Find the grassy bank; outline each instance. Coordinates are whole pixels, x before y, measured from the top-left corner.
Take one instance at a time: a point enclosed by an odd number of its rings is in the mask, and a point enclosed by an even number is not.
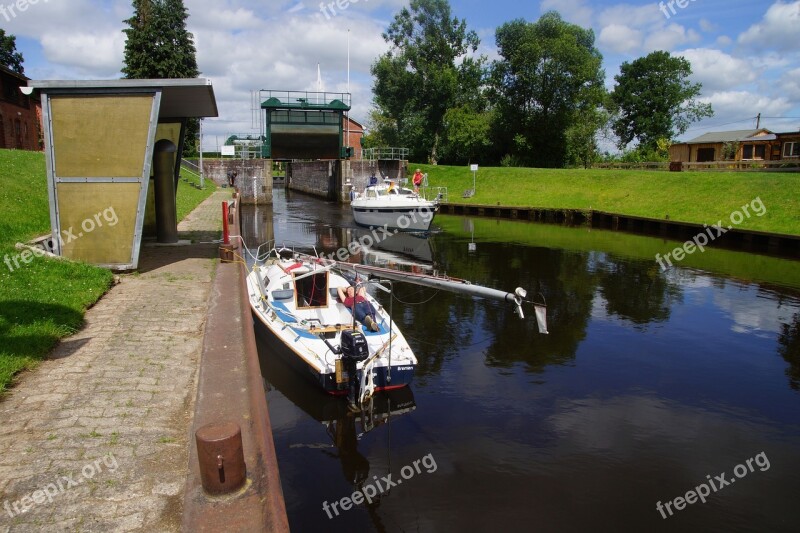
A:
[[[112,273],[108,270],[85,264],[36,258],[27,264],[20,262],[18,268],[10,261],[11,268],[5,259],[17,256],[14,245],[50,231],[49,208],[44,158],[42,153],[6,150],[0,150],[0,262],[0,365],[0,391],[5,390],[15,374],[23,370],[32,368],[46,355],[59,339],[77,330],[82,325],[85,310],[102,296],[112,283]],[[213,191],[213,186],[202,191],[181,180],[178,193],[180,219]]]
[[[463,191],[472,188],[472,174],[467,167],[438,166],[410,164],[409,169],[412,173],[417,167],[428,173],[430,186],[447,186],[450,202],[552,208],[589,209],[659,219],[712,224],[721,219],[727,224],[731,214],[759,197],[766,209],[765,215],[746,218],[738,227],[751,230],[800,235],[800,197],[795,193],[800,187],[800,173],[736,172],[686,172],[676,173],[653,171],[624,170],[540,169],[481,167],[477,174],[476,195],[469,199],[462,198]]]

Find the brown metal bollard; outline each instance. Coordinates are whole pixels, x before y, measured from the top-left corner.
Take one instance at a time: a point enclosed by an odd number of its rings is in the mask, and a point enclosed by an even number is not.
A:
[[[221,244],[219,247],[219,255],[221,262],[226,263],[233,262],[235,258],[234,253],[234,244]]]
[[[208,424],[198,429],[195,433],[202,485],[206,492],[213,495],[228,493],[239,489],[244,483],[246,479],[246,466],[244,460],[241,431],[240,426],[232,421],[220,424]]]

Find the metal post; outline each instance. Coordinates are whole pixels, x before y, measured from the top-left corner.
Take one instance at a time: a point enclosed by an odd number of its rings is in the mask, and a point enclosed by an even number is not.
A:
[[[199,120],[199,160],[200,188],[204,190],[204,183],[203,160],[203,150],[202,146],[203,130],[203,120],[201,117]]]
[[[223,244],[230,244],[230,238],[229,225],[228,218],[229,220],[228,209],[228,202],[223,200],[222,205],[223,229]]]
[[[165,138],[156,142],[154,149],[153,162],[155,182],[155,208],[158,243],[178,243],[177,220],[174,179],[174,167],[177,148],[173,142]]]

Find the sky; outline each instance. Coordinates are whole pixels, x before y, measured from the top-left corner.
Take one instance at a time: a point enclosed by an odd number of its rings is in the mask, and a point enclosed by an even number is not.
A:
[[[702,83],[701,101],[712,103],[715,115],[695,124],[679,139],[686,140],[713,131],[756,128],[756,115],[761,114],[760,126],[779,132],[800,130],[800,0],[631,0],[625,3],[612,0],[451,0],[452,15],[466,20],[468,28],[476,31],[482,41],[478,52],[496,60],[495,28],[518,17],[532,22],[551,9],[559,12],[565,20],[593,30],[602,56],[607,88],[612,89],[621,64],[660,49],[687,58],[693,67],[692,81]],[[231,133],[254,133],[251,90],[318,90],[318,64],[324,91],[348,92],[348,45],[352,117],[365,124],[372,104],[370,65],[389,48],[381,36],[397,11],[409,0],[340,0],[323,6],[319,0],[183,0],[190,14],[187,25],[195,38],[200,75],[212,80],[220,117],[204,120],[204,149],[213,150]],[[34,80],[120,78],[124,47],[123,20],[132,16],[131,0],[0,0],[0,27],[17,37],[17,48],[24,56],[25,74]]]

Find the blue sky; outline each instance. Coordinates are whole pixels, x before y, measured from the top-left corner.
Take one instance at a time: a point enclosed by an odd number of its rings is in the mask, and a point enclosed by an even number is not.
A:
[[[682,138],[691,138],[709,131],[755,127],[755,115],[762,113],[761,126],[777,131],[800,130],[800,0],[673,0],[673,5],[647,0],[532,0],[526,3],[507,0],[450,0],[454,15],[464,19],[482,37],[481,52],[495,59],[494,29],[504,22],[520,17],[532,22],[549,9],[559,11],[566,20],[594,30],[598,49],[603,53],[607,84],[610,89],[621,64],[658,49],[686,57],[692,63],[694,80],[703,84],[702,99],[712,104],[716,116],[695,124]],[[322,11],[319,0],[184,0],[190,13],[189,28],[196,37],[200,70],[213,81],[221,117],[205,121],[204,148],[212,148],[231,133],[251,133],[250,93],[251,89],[316,90],[319,62],[325,91],[346,91],[348,29],[350,29],[350,89],[353,94],[353,118],[364,122],[372,102],[369,65],[388,48],[380,36],[393,16],[405,2],[398,0],[360,0]],[[119,77],[124,47],[123,22],[132,12],[130,0],[21,0],[28,8],[22,12],[8,10],[18,0],[0,0],[0,27],[17,36],[19,50],[24,54],[26,74],[33,79],[107,79]]]

